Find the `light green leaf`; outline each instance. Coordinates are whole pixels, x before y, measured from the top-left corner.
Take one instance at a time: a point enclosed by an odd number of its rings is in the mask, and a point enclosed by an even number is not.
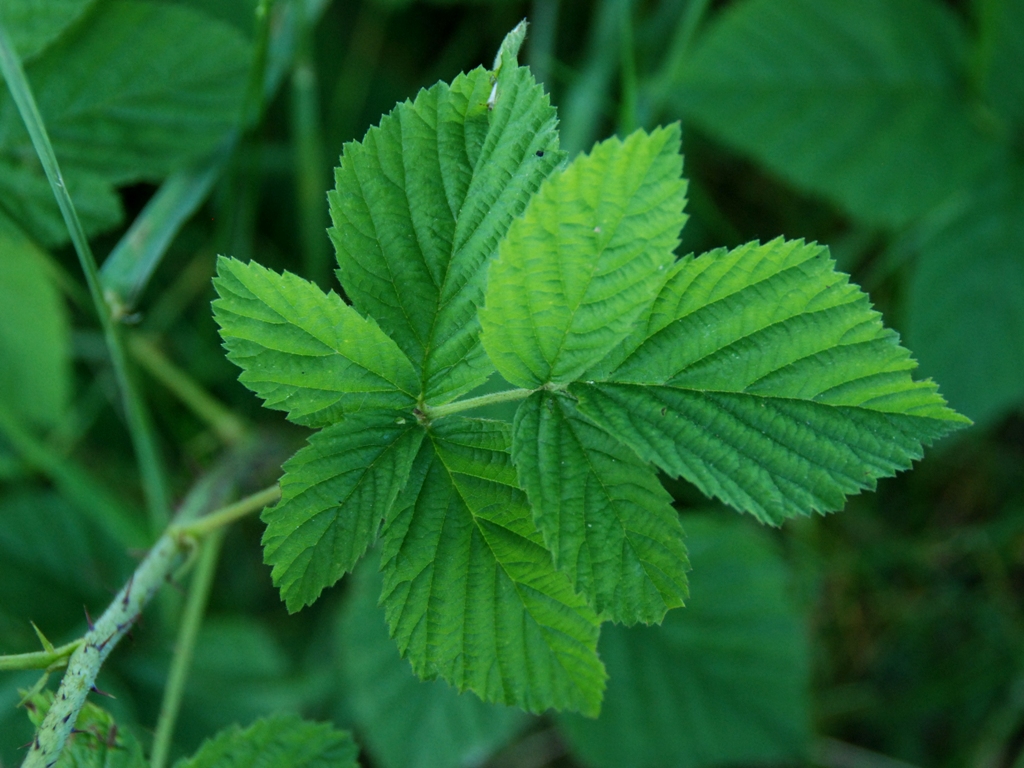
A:
[[[24,61],[31,58],[41,52],[59,36],[62,32],[81,18],[96,0],[5,0],[0,5],[0,21],[6,29],[20,58]],[[0,84],[4,80],[0,76]]]
[[[254,262],[247,264],[222,257],[218,262],[218,277],[214,282],[220,298],[212,305],[230,360],[244,369],[239,380],[266,401],[266,407],[287,411],[291,420],[307,426],[321,426],[335,422],[343,415],[367,409],[399,409],[413,406],[418,385],[411,363],[371,318],[364,318],[332,292],[325,294],[314,284],[287,272],[279,275]]]
[[[766,534],[738,518],[723,518],[719,515],[688,515],[683,518],[694,568],[691,577],[692,595],[684,611],[670,611],[661,627],[606,630],[600,644],[601,657],[607,660],[610,678],[602,715],[596,720],[560,715],[558,722],[575,757],[592,768],[664,768],[700,768],[713,765],[802,764],[810,741],[810,663],[806,619],[791,599],[785,565]]]
[[[617,365],[594,376],[596,381],[571,385],[570,392],[579,399],[581,412],[665,471],[693,482],[704,492],[772,524],[794,515],[836,510],[844,504],[844,496],[875,485],[876,478],[894,474],[922,455],[922,446],[970,422],[947,408],[932,381],[914,382],[909,373],[916,365],[893,331],[884,328],[865,294],[834,268],[824,247],[779,240],[763,245],[755,243],[679,262],[648,315],[646,327],[631,336],[611,358]]]
[[[358,749],[348,733],[334,729],[331,725],[305,721],[295,715],[281,714],[259,720],[244,730],[235,724],[206,742],[193,757],[180,760],[174,764],[176,768],[358,768]]]
[[[638,130],[623,142],[615,137],[595,146],[590,155],[578,157],[566,170],[552,177],[532,199],[523,217],[513,224],[489,273],[486,305],[480,312],[485,349],[503,377],[518,386],[534,387],[547,382],[566,383],[579,377],[627,336],[660,287],[674,259],[672,254],[684,221],[685,185],[681,178],[680,128],[671,125],[648,134]]]
[[[368,558],[355,570],[353,586],[342,613],[340,646],[348,693],[361,739],[377,764],[387,768],[456,768],[481,765],[531,721],[518,709],[483,703],[473,694],[458,694],[451,686],[440,680],[424,682],[417,679],[407,662],[402,660],[389,636],[384,611],[377,605],[383,581]]]
[[[382,599],[392,635],[420,678],[441,677],[461,691],[472,690],[485,701],[512,704],[535,713],[550,708],[569,708],[593,715],[599,710],[605,671],[595,652],[600,622],[583,598],[575,594],[567,577],[556,569],[533,524],[525,495],[516,486],[515,470],[508,454],[510,435],[506,424],[453,417],[434,424],[416,459],[409,484],[387,521],[383,535],[382,566],[385,581]]]
[[[213,151],[238,120],[249,68],[250,46],[236,30],[188,8],[142,1],[113,0],[103,3],[28,66],[26,71],[68,186],[85,190],[106,186],[100,214],[85,217],[91,232],[109,226],[111,186],[141,180],[156,180]],[[66,241],[59,213],[12,98],[4,88],[0,93],[0,178],[19,176],[14,196],[23,196],[26,178],[35,179],[29,199],[13,202],[4,194],[4,208],[35,237],[48,246]],[[19,205],[30,207],[22,216],[11,210]],[[74,200],[90,204],[85,193]]]
[[[485,269],[513,218],[522,212],[530,196],[564,156],[558,149],[556,112],[526,67],[503,66],[495,84],[490,73],[481,68],[421,92],[414,101],[400,104],[358,143],[346,144],[336,176],[337,187],[329,196],[341,283],[357,309],[375,318],[413,361],[431,404],[448,401],[482,383],[493,370],[480,348],[476,309],[482,298]],[[493,90],[493,110],[487,107]]]
[[[70,331],[63,301],[47,270],[46,255],[28,239],[10,227],[0,229],[0,362],[0,403],[10,412],[16,414],[32,426],[43,428],[53,427],[65,414],[71,390]]]
[[[86,702],[75,724],[76,732],[70,736],[54,768],[146,768],[148,764],[138,740],[127,730],[118,727],[113,717],[106,711],[91,702]],[[52,704],[54,696],[53,691],[44,691],[32,695],[24,704],[34,725],[39,726]]]
[[[392,411],[375,411],[352,415],[309,437],[309,444],[283,465],[282,502],[264,511],[261,518],[268,525],[262,540],[265,562],[273,567],[272,577],[291,613],[314,602],[325,587],[331,586],[351,569],[377,537],[378,529],[408,477],[424,432],[410,415]]]
[[[522,403],[516,415],[512,451],[521,487],[526,489],[537,525],[554,555],[556,566],[567,573],[576,588],[603,617],[621,623],[659,623],[668,609],[682,605],[687,593],[687,558],[682,529],[670,498],[649,466],[631,450],[581,416],[567,397],[540,391]]]
[[[856,216],[881,225],[899,225],[926,211],[960,189],[993,159],[994,144],[979,131],[963,83],[966,45],[960,22],[945,4],[931,0],[751,0],[732,4],[712,23],[681,70],[676,91],[678,108],[707,131],[754,157],[797,186],[818,193]]]
[[[923,370],[941,380],[952,405],[979,422],[991,423],[1012,408],[1024,405],[1024,379],[1021,362],[1024,358],[1024,172],[1001,174],[971,196],[960,212],[921,244],[918,259],[911,277],[908,301],[907,338],[920,358]]]

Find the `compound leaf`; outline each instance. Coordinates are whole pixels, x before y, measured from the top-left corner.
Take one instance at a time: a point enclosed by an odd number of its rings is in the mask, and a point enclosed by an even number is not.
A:
[[[213,281],[220,297],[212,306],[231,361],[244,369],[239,380],[266,401],[265,406],[288,412],[288,419],[307,426],[321,426],[335,422],[344,414],[367,409],[398,409],[413,405],[418,384],[412,365],[395,343],[369,318],[364,318],[332,292],[325,294],[314,284],[289,273],[277,274],[254,262],[247,264],[222,257],[218,262],[218,277]]]
[[[693,593],[684,611],[670,611],[661,627],[606,628],[599,647],[611,673],[602,714],[596,721],[570,715],[559,716],[558,723],[575,755],[584,765],[600,768],[628,765],[637,768],[701,768],[705,766],[802,763],[810,741],[810,653],[805,618],[791,597],[787,567],[765,532],[741,519],[712,514],[683,516],[694,569],[691,576]]]
[[[677,90],[679,108],[707,131],[755,157],[793,184],[820,194],[851,213],[878,224],[897,226],[924,212],[962,188],[993,159],[994,144],[977,129],[973,106],[964,96],[966,46],[962,26],[948,6],[929,0],[751,0],[730,5],[711,25],[681,69]]]
[[[523,217],[514,222],[489,272],[486,305],[480,312],[485,349],[501,374],[517,386],[534,387],[544,383],[573,381],[615,347],[628,333],[663,283],[683,223],[686,185],[681,178],[680,129],[675,125],[647,134],[639,130],[623,141],[613,138],[596,145],[590,155],[578,157],[566,170],[550,178],[533,198]]]
[[[262,519],[268,525],[263,537],[265,563],[273,566],[272,577],[290,612],[315,602],[324,588],[332,585],[345,573],[350,571],[376,537],[381,523],[406,481],[424,432],[411,416],[391,411],[370,411],[349,416],[311,436],[308,444],[285,464],[281,483],[282,501],[263,512]]]
[[[244,730],[235,724],[205,742],[193,757],[179,760],[173,768],[238,768],[257,765],[261,768],[358,768],[358,749],[348,733],[336,730],[330,724],[305,721],[295,715],[283,714],[260,719]]]
[[[508,453],[510,438],[508,426],[499,422],[453,418],[434,424],[422,446],[406,491],[385,524],[381,565],[384,573],[383,603],[393,638],[420,678],[442,677],[461,691],[471,689],[485,701],[513,704],[532,712],[564,707],[593,715],[599,710],[605,675],[596,648],[600,622],[583,597],[576,595],[566,575],[556,570],[531,519],[526,496],[516,487],[516,473]]]
[[[932,381],[914,382],[909,373],[916,365],[893,331],[885,329],[865,294],[835,270],[824,247],[776,240],[680,261],[648,314],[646,329],[630,337],[611,359],[618,361],[613,370],[602,370],[597,380],[570,386],[582,413],[664,470],[695,483],[702,491],[772,524],[797,514],[840,509],[846,494],[873,487],[877,478],[893,474],[921,456],[921,446],[970,422],[947,408]]]
[[[521,213],[533,192],[564,156],[558,149],[556,112],[527,68],[515,66],[514,44],[503,45],[504,60],[496,79],[482,67],[421,92],[414,101],[400,104],[358,143],[346,144],[329,200],[341,282],[356,308],[375,317],[411,359],[421,379],[423,392],[432,403],[448,401],[482,383],[493,370],[480,348],[476,309],[482,298],[484,271],[513,218]]]
[[[554,556],[556,566],[565,571],[594,608],[606,618],[623,623],[659,623],[668,609],[682,605],[687,593],[687,558],[682,529],[670,498],[647,463],[639,459],[633,451],[580,415],[568,397],[540,391],[526,400],[517,411],[514,428],[513,455],[521,486],[526,489],[536,522]]]

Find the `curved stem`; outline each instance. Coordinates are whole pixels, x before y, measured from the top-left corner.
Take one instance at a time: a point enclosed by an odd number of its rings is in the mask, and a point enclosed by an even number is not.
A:
[[[131,379],[125,348],[110,308],[103,295],[96,262],[61,172],[44,124],[22,66],[4,26],[0,23],[0,72],[7,84],[30,137],[60,209],[83,270],[92,300],[102,326],[120,391],[130,434],[138,462],[152,525],[157,531],[165,525],[170,515],[169,496],[150,422],[140,395]]]
[[[49,650],[19,654],[5,655],[0,655],[0,671],[8,671],[38,669],[49,669],[56,664],[61,666],[84,641],[80,638],[65,645]]]
[[[193,523],[184,521],[168,527],[90,631],[76,643],[53,704],[39,727],[21,768],[48,768],[56,763],[71,732],[102,665],[112,650],[138,619],[142,611],[165,581],[172,575],[185,554],[194,544],[196,538],[216,531],[245,515],[255,511],[280,496],[277,484],[239,502],[221,508]],[[185,518],[194,513],[189,507],[180,514]],[[36,653],[21,656],[36,657]]]
[[[241,518],[258,511],[280,499],[281,494],[280,487],[276,484],[204,516],[193,522],[186,524],[172,526],[167,533],[180,539],[189,538],[200,538]]]
[[[524,399],[537,390],[520,388],[490,394],[437,406],[423,405],[422,410],[425,416],[431,420],[442,418],[452,414],[485,406]]]
[[[181,625],[175,646],[172,662],[156,727],[151,756],[151,768],[164,768],[170,753],[173,731],[180,708],[196,643],[209,597],[224,535],[224,529],[217,529],[201,545],[201,553],[191,582]]]

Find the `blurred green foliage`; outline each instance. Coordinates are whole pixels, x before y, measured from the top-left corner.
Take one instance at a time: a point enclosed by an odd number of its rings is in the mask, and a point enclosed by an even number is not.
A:
[[[547,0],[462,3],[276,1],[263,61],[255,0],[157,2],[4,0],[0,15],[22,57],[74,199],[99,255],[108,254],[164,180],[211,172],[210,196],[195,214],[185,200],[165,222],[165,246],[147,252],[147,227],[135,229],[132,253],[156,253],[155,271],[135,271],[125,294],[129,333],[149,336],[184,373],[254,425],[264,449],[263,461],[240,478],[243,486],[272,480],[306,433],[259,407],[240,385],[220,346],[209,309],[215,253],[224,253],[329,282],[326,195],[311,209],[307,189],[327,190],[339,149],[419,88],[490,61],[504,34],[524,15],[533,21],[524,53],[560,110],[563,146],[574,154],[607,135],[682,119],[691,215],[681,252],[785,235],[828,243],[957,407],[979,424],[930,454],[916,470],[852,501],[844,513],[765,531],[725,510],[692,515],[701,498],[683,483],[666,483],[683,515],[693,563],[691,606],[671,613],[666,627],[609,631],[602,647],[612,676],[603,718],[594,722],[528,717],[456,696],[440,682],[417,683],[386,641],[370,573],[359,573],[311,608],[289,618],[260,559],[261,524],[245,520],[226,541],[176,735],[174,755],[190,754],[221,726],[288,709],[354,729],[365,764],[382,766],[705,765],[730,761],[881,766],[877,752],[924,766],[1014,766],[1024,759],[1024,72],[1024,0]],[[0,653],[37,648],[32,619],[57,643],[82,634],[82,603],[96,614],[132,571],[133,560],[111,533],[143,500],[108,360],[55,204],[7,89],[0,93],[0,410],[11,417],[0,422]],[[117,722],[149,747],[182,599],[169,588],[99,678]],[[222,451],[215,432],[161,377],[138,370],[172,487],[179,499]],[[1,673],[0,762],[13,766],[32,729],[13,704],[38,675]]]

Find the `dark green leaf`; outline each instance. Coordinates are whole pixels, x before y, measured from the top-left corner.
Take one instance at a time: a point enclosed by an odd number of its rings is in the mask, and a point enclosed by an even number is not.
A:
[[[920,254],[910,282],[907,338],[921,359],[923,370],[941,380],[952,404],[975,420],[988,423],[1024,402],[1024,379],[1021,362],[1024,358],[1024,172],[1002,174],[972,196],[954,218],[936,231],[921,245]]]
[[[680,73],[677,104],[701,126],[759,160],[796,185],[822,195],[853,214],[882,225],[899,225],[926,211],[960,189],[992,160],[994,145],[979,132],[962,88],[966,48],[961,25],[947,5],[931,0],[751,0],[730,5],[711,25]]]
[[[702,491],[773,524],[793,515],[841,509],[847,494],[874,487],[876,479],[909,467],[928,443],[970,422],[947,408],[932,381],[914,382],[909,373],[916,365],[894,332],[883,327],[867,296],[838,272],[822,246],[777,240],[679,261],[646,320],[595,375],[596,381],[571,385],[583,413],[636,451],[640,457],[696,484]]]
[[[481,68],[421,92],[414,101],[400,104],[359,142],[347,144],[336,174],[336,190],[329,194],[334,229],[330,231],[338,253],[339,275],[346,292],[360,311],[374,316],[412,360],[422,380],[422,390],[432,404],[450,400],[482,383],[493,370],[479,345],[476,309],[482,298],[485,269],[513,218],[522,212],[531,194],[564,156],[558,149],[555,112],[528,70],[509,61],[498,74],[492,109],[487,106],[494,84],[491,74]]]
[[[65,415],[71,391],[70,331],[63,301],[48,272],[47,256],[24,236],[12,229],[0,228],[0,362],[0,405],[35,427],[52,427]]]
[[[596,720],[561,715],[559,723],[577,757],[593,768],[664,768],[700,768],[714,765],[799,764],[806,755],[810,738],[810,663],[806,621],[788,595],[787,570],[766,535],[742,520],[708,515],[691,515],[683,517],[694,569],[691,576],[692,596],[685,609],[670,611],[661,627],[624,629],[609,626],[599,647],[611,676],[601,716]]]
[[[567,397],[537,392],[522,404],[515,418],[513,455],[521,485],[527,490],[535,520],[555,558],[556,566],[568,574],[577,588],[603,617],[626,624],[660,622],[668,609],[681,606],[687,593],[687,557],[678,516],[652,469],[627,447],[580,415]]]
[[[384,612],[378,605],[382,582],[372,563],[367,559],[354,573],[354,585],[342,614],[341,648],[350,697],[360,735],[375,760],[385,768],[456,768],[481,764],[530,721],[520,710],[482,703],[475,695],[458,693],[441,680],[423,682],[417,679],[406,661],[402,660],[389,636]]]
[[[407,479],[424,433],[411,416],[396,412],[376,411],[353,415],[312,435],[308,444],[284,465],[281,502],[263,512],[262,519],[268,524],[262,540],[265,562],[273,566],[272,578],[290,612],[315,602],[324,588],[332,585],[353,567],[376,537],[381,523]]]
[[[243,730],[236,725],[230,727],[205,743],[193,757],[178,761],[174,768],[357,768],[358,749],[347,732],[339,731],[329,725],[305,721],[297,716],[281,714],[260,720]]]
[[[575,594],[567,577],[556,569],[532,522],[525,495],[516,486],[515,470],[508,454],[510,432],[503,423],[455,418],[434,424],[418,455],[408,486],[387,521],[383,536],[382,564],[385,580],[382,600],[393,637],[419,677],[430,679],[440,676],[461,691],[472,690],[486,701],[513,704],[535,713],[550,708],[570,708],[594,715],[599,709],[605,671],[595,652],[600,623],[583,598]]]

